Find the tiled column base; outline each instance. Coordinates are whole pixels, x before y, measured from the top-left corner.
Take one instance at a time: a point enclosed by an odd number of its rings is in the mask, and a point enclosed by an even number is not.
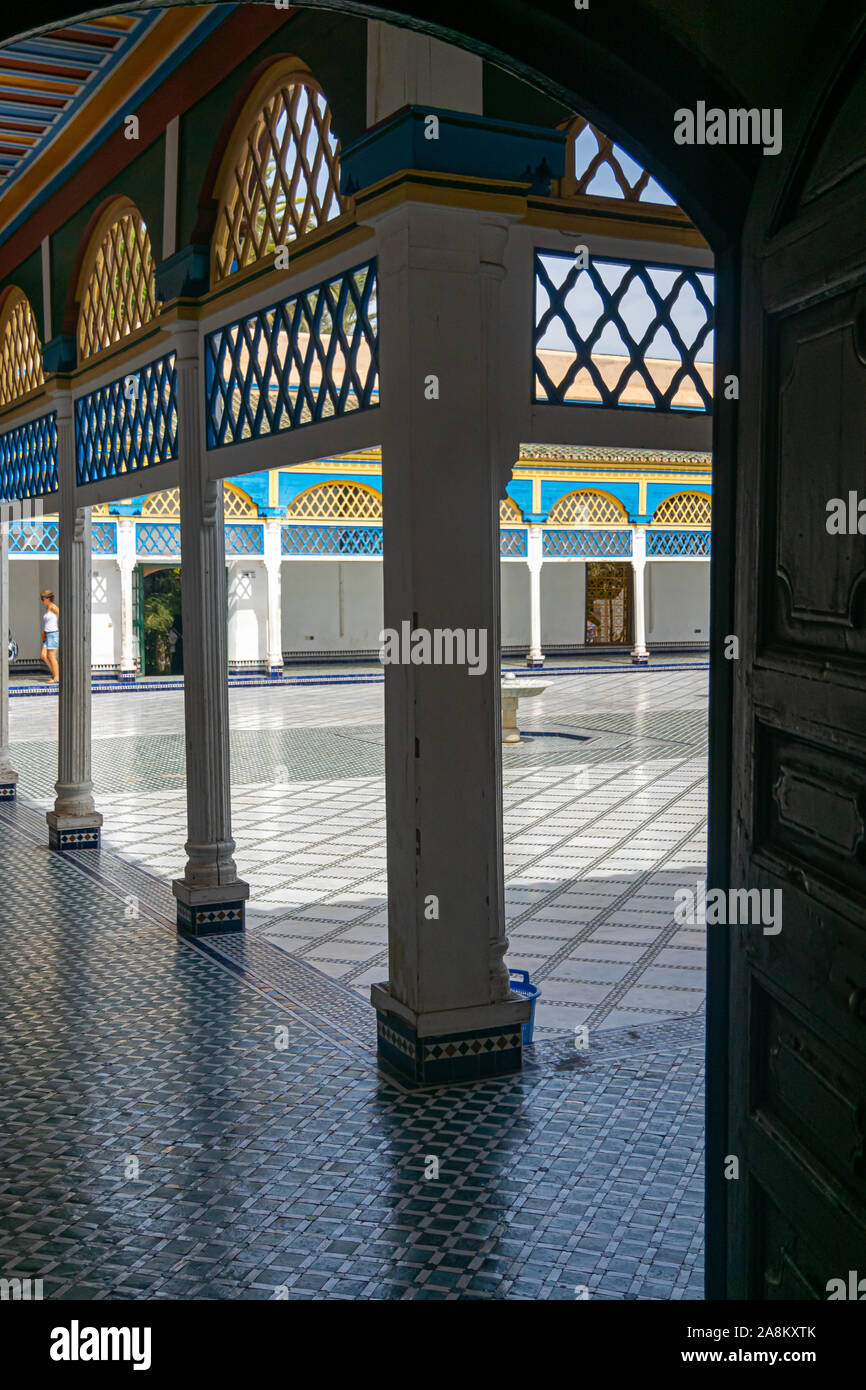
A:
[[[527,654],[526,659],[526,665],[528,669],[540,670],[544,668],[545,656],[534,656],[530,654]]]
[[[136,672],[133,668],[132,670],[122,670],[118,671],[117,676],[118,683],[126,685],[131,685],[135,683],[136,677]]]
[[[631,656],[631,663],[635,665],[646,666],[649,664],[649,653],[632,651]]]
[[[45,816],[49,829],[49,849],[59,851],[73,849],[99,849],[101,845],[101,830],[103,819],[99,813],[81,817],[58,816],[55,812],[50,812]]]
[[[0,780],[0,801],[15,801],[17,796],[17,776],[13,781],[7,774],[4,780]]]
[[[276,679],[282,677],[284,673],[282,664],[278,666],[269,666],[268,671],[268,677]]]
[[[452,1010],[451,1017],[464,1013],[482,1018],[487,1013],[492,1021],[485,1026],[466,1029],[451,1026],[443,1031],[436,1029],[435,1014],[413,1022],[402,1014],[410,1012],[401,1007],[399,1014],[383,1006],[386,987],[372,986],[371,997],[377,1012],[378,1055],[380,1060],[406,1084],[419,1086],[474,1081],[518,1072],[522,1065],[522,1023],[529,1015],[529,1003],[511,996],[515,1002],[491,1006],[489,1010]],[[428,1025],[435,1030],[427,1033]]]
[[[179,934],[198,937],[212,934],[245,931],[245,902],[249,895],[249,885],[241,881],[220,887],[202,888],[191,888],[182,880],[174,880],[171,888],[177,900],[177,929]]]

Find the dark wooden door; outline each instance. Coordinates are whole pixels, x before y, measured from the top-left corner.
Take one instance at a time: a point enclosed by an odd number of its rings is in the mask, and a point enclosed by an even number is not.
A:
[[[727,925],[729,950],[728,1011],[727,1156],[739,1160],[739,1177],[723,1175],[724,1154],[710,1152],[710,1182],[727,1185],[726,1296],[739,1299],[828,1298],[834,1281],[866,1276],[866,98],[862,18],[852,10],[846,44],[828,33],[826,57],[818,51],[795,110],[785,108],[784,152],[764,159],[747,226],[743,256],[736,545],[735,631],[741,646],[734,672],[734,742],[731,884],[780,892],[781,922]],[[847,528],[839,534],[827,524],[843,502]]]

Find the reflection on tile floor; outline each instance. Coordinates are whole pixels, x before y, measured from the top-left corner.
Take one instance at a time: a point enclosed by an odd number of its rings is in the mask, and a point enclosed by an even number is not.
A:
[[[704,1004],[704,933],[673,921],[674,888],[703,880],[706,849],[706,671],[679,664],[646,671],[594,668],[555,680],[533,707],[530,730],[540,736],[503,751],[506,896],[511,966],[527,969],[542,990],[536,1025],[539,1038],[559,1037],[580,1024],[613,1029],[702,1013]],[[232,689],[231,696],[234,831],[239,869],[251,886],[249,929],[367,998],[370,983],[387,977],[382,686],[357,686]],[[105,816],[104,843],[169,882],[182,868],[185,831],[183,696],[178,690],[137,695],[101,695],[94,698],[94,777],[99,808]],[[12,701],[12,736],[24,797],[44,807],[53,795],[57,703]]]
[[[593,1299],[701,1297],[702,1026],[700,1018],[592,1032],[589,1051],[579,1053],[569,1041],[532,1047],[521,1077],[409,1095],[376,1073],[372,1013],[353,990],[258,935],[180,942],[171,928],[172,899],[166,885],[108,852],[49,853],[41,815],[24,805],[0,808],[0,855],[5,869],[0,921],[3,1088],[0,1092],[0,1276],[43,1278],[46,1299],[574,1299],[584,1287]]]

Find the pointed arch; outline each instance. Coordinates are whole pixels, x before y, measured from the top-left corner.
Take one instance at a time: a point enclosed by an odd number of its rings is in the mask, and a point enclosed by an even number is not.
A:
[[[156,295],[155,264],[148,229],[136,206],[127,199],[115,199],[110,202],[96,224],[82,264],[76,295],[78,306],[77,328],[78,362],[82,362],[127,336],[156,316],[159,307]]]
[[[11,286],[0,298],[0,407],[8,405],[40,387],[44,380],[42,345],[32,307],[26,295],[17,286]]]
[[[324,92],[307,66],[293,56],[272,64],[257,82],[243,108],[221,164],[215,187],[217,206],[216,224],[211,245],[211,281],[213,285],[340,215],[344,205],[339,192],[339,144],[332,130],[332,117]]]
[[[610,494],[600,490],[583,488],[572,491],[559,498],[550,511],[547,522],[552,525],[587,526],[628,525],[628,515],[621,502]]]
[[[290,519],[323,520],[382,521],[382,498],[378,490],[366,484],[347,480],[330,480],[309,487],[297,495],[287,512]]]

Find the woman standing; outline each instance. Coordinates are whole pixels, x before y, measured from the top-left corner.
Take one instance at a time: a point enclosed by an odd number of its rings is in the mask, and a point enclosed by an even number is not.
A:
[[[41,658],[47,665],[51,673],[50,683],[59,683],[59,661],[58,657],[59,639],[59,609],[55,602],[55,596],[52,590],[43,590],[40,595],[44,608],[42,624],[42,641]]]

